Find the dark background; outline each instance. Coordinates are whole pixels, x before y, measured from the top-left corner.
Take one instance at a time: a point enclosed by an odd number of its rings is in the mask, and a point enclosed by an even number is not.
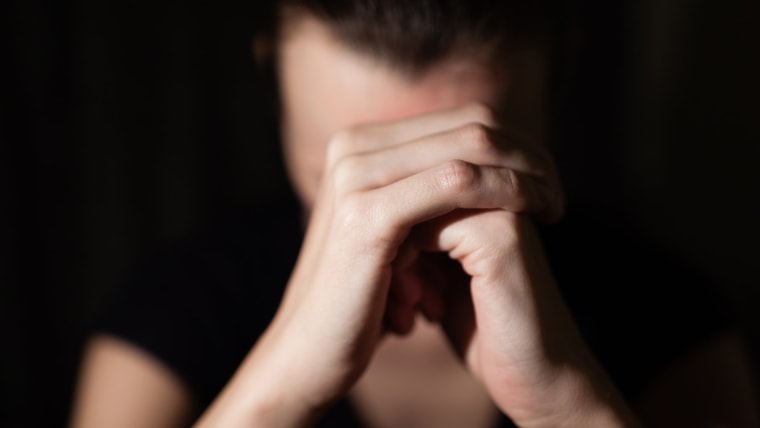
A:
[[[134,262],[155,246],[256,204],[265,195],[274,194],[282,178],[271,111],[271,88],[265,87],[250,52],[250,40],[265,18],[261,1],[75,1],[5,0],[0,11],[2,41],[0,113],[0,427],[48,427],[65,425],[82,345],[99,306]],[[559,16],[562,37],[557,49],[577,46],[574,55],[560,55],[554,80],[553,137],[573,208],[625,223],[704,268],[718,279],[720,290],[735,304],[756,356],[760,339],[758,260],[760,236],[760,167],[760,84],[758,2],[661,0],[625,1],[587,0],[570,3]]]

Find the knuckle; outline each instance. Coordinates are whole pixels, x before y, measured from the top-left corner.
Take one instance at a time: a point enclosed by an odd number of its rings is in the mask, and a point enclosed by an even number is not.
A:
[[[518,175],[511,169],[507,168],[503,170],[504,172],[504,179],[507,184],[508,190],[510,194],[515,195],[520,194],[523,189],[522,187],[522,183],[520,180]]]
[[[357,146],[357,142],[360,138],[361,130],[357,127],[349,127],[335,132],[330,139],[327,150],[327,159],[328,165],[334,165],[344,157],[350,154],[353,147]]]
[[[437,179],[438,186],[442,191],[450,193],[461,193],[472,187],[477,183],[478,178],[478,172],[475,166],[462,160],[453,160],[445,163],[439,171]]]
[[[478,102],[469,104],[466,108],[467,114],[475,121],[483,124],[487,126],[496,126],[496,118],[493,109],[484,103]]]
[[[511,169],[504,169],[504,178],[507,186],[507,190],[513,209],[518,212],[526,210],[529,206],[529,201],[530,195],[526,194],[530,189],[519,175]]]
[[[346,156],[348,157],[343,157],[336,161],[332,169],[333,179],[337,187],[342,188],[352,183],[361,171],[361,161],[355,156]]]
[[[330,170],[332,183],[336,191],[340,194],[344,194],[353,191],[360,190],[361,184],[360,178],[365,172],[365,163],[360,156],[350,155],[341,158],[337,160]]]
[[[480,123],[474,122],[463,126],[459,130],[461,138],[465,141],[467,145],[474,150],[479,152],[483,152],[489,155],[496,155],[498,150],[492,137],[492,133],[486,125]]]

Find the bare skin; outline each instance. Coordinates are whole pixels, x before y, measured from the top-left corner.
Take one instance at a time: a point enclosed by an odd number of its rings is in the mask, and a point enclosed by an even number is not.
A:
[[[437,324],[431,322],[419,315],[414,328],[407,336],[388,335],[378,347],[368,368],[350,393],[350,397],[362,418],[373,428],[458,428],[462,427],[485,428],[494,427],[498,415],[497,410],[483,386],[474,379],[451,348]]]
[[[451,59],[413,83],[339,44],[317,20],[307,19],[291,30],[279,48],[285,154],[292,182],[309,213],[306,239],[277,316],[212,406],[203,415],[195,426],[254,426],[283,427],[310,426],[336,398],[350,393],[371,425],[393,424],[372,415],[389,402],[383,400],[376,374],[392,359],[416,349],[439,350],[446,342],[461,360],[451,359],[444,370],[459,384],[481,394],[462,413],[470,412],[486,426],[497,409],[507,413],[521,426],[638,427],[631,405],[623,402],[582,341],[557,291],[528,214],[547,222],[562,216],[563,196],[552,160],[540,143],[524,137],[540,130],[535,103],[525,101],[520,92],[535,86],[514,66],[509,76],[497,76],[481,64]],[[121,366],[95,357],[85,370],[73,426],[133,426],[129,422],[98,419],[107,403],[118,399],[118,392],[106,390],[107,374]],[[122,349],[117,352],[165,387],[163,395],[140,405],[140,385],[129,388],[128,412],[149,411],[160,402],[175,410],[166,414],[187,416],[191,404],[181,383],[168,371],[145,359],[133,359],[134,350]],[[155,418],[143,426],[182,426],[181,416]],[[388,334],[407,335],[421,315],[437,327],[424,324],[403,341],[388,338]],[[108,356],[113,342],[96,342],[90,355]],[[681,394],[673,384],[663,380],[661,394]],[[753,410],[743,405],[744,421],[755,423]],[[648,409],[662,408],[662,400],[650,400]],[[730,395],[736,378],[721,387]],[[522,125],[520,133],[506,125],[511,121]],[[667,421],[694,421],[678,414]],[[697,362],[689,370],[706,369]],[[450,361],[462,361],[456,370]],[[717,407],[717,415],[729,410]]]
[[[198,426],[308,426],[333,401],[348,392],[366,369],[387,325],[398,334],[408,332],[418,310],[443,326],[449,340],[498,407],[523,426],[635,426],[635,420],[588,353],[559,297],[529,221],[513,212],[560,213],[556,174],[540,146],[530,147],[503,130],[484,101],[504,91],[478,67],[446,64],[413,85],[383,70],[368,73],[366,60],[348,53],[317,25],[309,36],[285,40],[281,55],[284,103],[297,111],[285,110],[286,139],[285,152],[296,188],[307,205],[313,204],[304,244],[278,314],[228,387],[201,420]],[[463,274],[446,288],[421,274],[427,266],[445,274],[421,252],[446,253]],[[325,103],[325,87],[309,85],[323,73],[333,76],[332,98],[373,96],[369,107],[331,110],[330,106],[360,106],[358,102]],[[309,138],[320,141],[319,132],[300,135],[305,120],[324,115],[318,126],[327,131],[329,146],[315,144],[321,156],[308,156]],[[289,103],[293,96],[303,97],[312,89],[311,102]],[[365,112],[374,119],[371,124],[357,126]],[[386,79],[379,90],[364,81]],[[314,52],[313,43],[321,43],[328,48]],[[310,60],[309,68],[292,64]],[[344,79],[334,77],[345,70]]]

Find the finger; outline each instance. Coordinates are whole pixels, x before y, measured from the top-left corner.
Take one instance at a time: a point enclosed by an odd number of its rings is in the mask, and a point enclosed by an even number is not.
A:
[[[422,137],[410,142],[346,157],[336,167],[337,180],[345,181],[346,190],[351,191],[381,187],[450,160],[457,159],[480,165],[509,168],[540,179],[551,178],[547,175],[554,175],[552,164],[537,151],[519,147],[505,136],[481,124],[469,123],[462,126]]]
[[[445,317],[446,311],[446,305],[443,297],[441,293],[441,283],[429,281],[423,281],[422,294],[418,307],[421,313],[425,316],[428,321],[435,322],[439,322]]]
[[[389,290],[389,298],[396,303],[406,306],[414,307],[419,303],[422,298],[423,292],[422,287],[422,283],[416,273],[407,269],[408,270],[396,271],[393,272],[393,278]]]
[[[435,322],[440,320],[445,312],[445,305],[439,289],[445,279],[439,273],[425,269],[426,265],[419,260],[420,256],[419,250],[412,240],[406,240],[401,246],[393,263],[394,269],[394,281],[391,285],[391,298],[409,306],[417,306],[424,316],[430,321]]]
[[[393,261],[393,269],[400,271],[410,269],[417,260],[420,255],[420,251],[413,241],[406,240],[397,249],[395,258]]]
[[[431,322],[438,322],[444,318],[446,311],[446,304],[443,295],[451,278],[447,274],[447,264],[453,261],[444,253],[423,253],[419,256],[418,261],[415,265],[415,270],[421,284],[422,296],[418,306],[421,313]],[[413,234],[408,241],[414,241]]]
[[[426,135],[437,133],[462,126],[469,123],[477,123],[490,127],[497,127],[491,108],[482,104],[474,103],[449,109],[441,110],[401,120],[380,123],[366,124],[342,131],[334,136],[329,146],[327,157],[327,165],[331,166],[344,157],[350,155],[368,152],[399,144],[420,138]]]
[[[403,305],[397,302],[389,301],[386,307],[385,320],[386,328],[393,333],[400,335],[406,335],[413,329],[417,311],[416,307]]]
[[[538,212],[544,210],[546,202],[543,198],[539,184],[528,176],[516,172],[510,169],[483,166],[457,160],[451,161],[398,181],[388,186],[365,193],[365,197],[373,198],[365,209],[367,211],[365,221],[375,221],[388,222],[392,230],[407,230],[415,225],[458,209],[500,209],[512,212]]]

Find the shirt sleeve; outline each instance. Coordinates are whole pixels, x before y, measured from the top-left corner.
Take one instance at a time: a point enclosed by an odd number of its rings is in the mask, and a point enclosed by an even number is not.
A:
[[[284,245],[291,238],[278,234],[278,228],[269,226],[256,231],[248,225],[232,225],[220,233],[174,245],[152,257],[133,271],[105,306],[97,328],[98,332],[115,336],[136,345],[154,356],[181,379],[195,396],[201,409],[205,408],[221,390],[274,316],[290,271],[293,247]]]

